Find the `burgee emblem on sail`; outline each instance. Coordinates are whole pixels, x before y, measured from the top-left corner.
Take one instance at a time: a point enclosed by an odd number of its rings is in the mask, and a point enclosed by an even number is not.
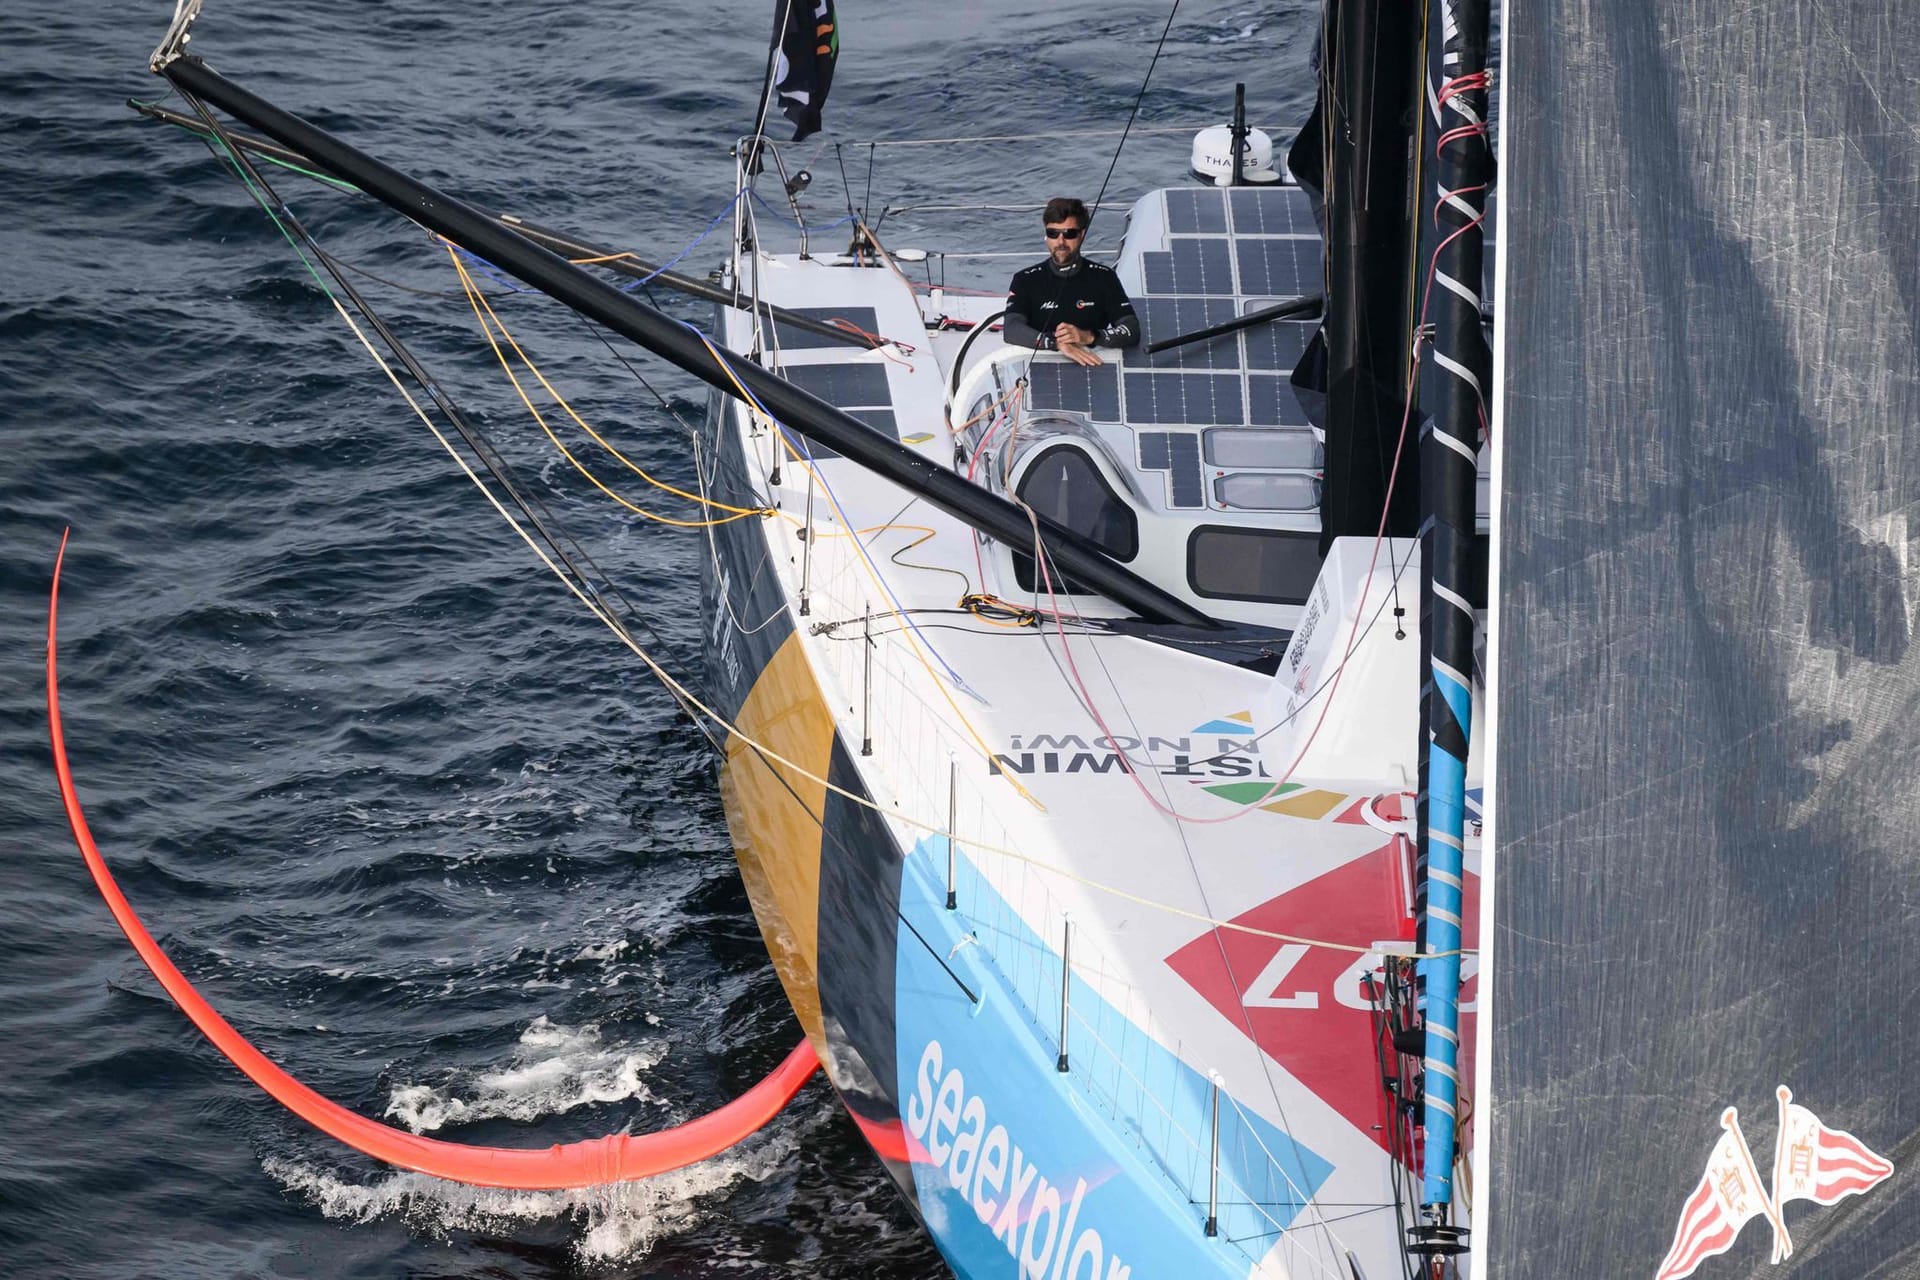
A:
[[[1788,1201],[1805,1199],[1829,1206],[1848,1196],[1866,1192],[1893,1175],[1893,1165],[1850,1134],[1826,1127],[1812,1111],[1792,1102],[1792,1092],[1783,1084],[1776,1091],[1780,1114],[1770,1192],[1762,1188],[1759,1173],[1738,1123],[1737,1109],[1728,1107],[1721,1116],[1724,1133],[1713,1148],[1701,1180],[1684,1205],[1672,1244],[1654,1280],[1684,1280],[1707,1259],[1730,1249],[1745,1223],[1764,1215],[1774,1229],[1772,1263],[1782,1262],[1794,1252],[1781,1210]]]

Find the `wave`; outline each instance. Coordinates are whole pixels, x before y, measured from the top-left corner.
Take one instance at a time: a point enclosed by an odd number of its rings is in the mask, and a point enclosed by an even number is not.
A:
[[[412,1173],[387,1174],[364,1184],[296,1160],[270,1156],[264,1163],[265,1171],[290,1191],[304,1197],[328,1218],[364,1224],[380,1219],[396,1219],[423,1233],[442,1238],[456,1231],[507,1232],[538,1221],[571,1221],[576,1231],[569,1244],[580,1262],[628,1261],[645,1255],[661,1240],[687,1232],[706,1220],[705,1199],[745,1181],[763,1182],[782,1170],[798,1147],[795,1137],[775,1133],[695,1166],[642,1181],[564,1192],[529,1192],[473,1187]]]
[[[440,1085],[406,1084],[393,1088],[385,1114],[417,1134],[436,1131],[446,1126],[495,1119],[526,1121],[561,1114],[585,1105],[654,1100],[643,1076],[667,1056],[664,1045],[621,1046],[603,1044],[598,1026],[568,1027],[554,1024],[542,1014],[522,1034],[511,1065]]]

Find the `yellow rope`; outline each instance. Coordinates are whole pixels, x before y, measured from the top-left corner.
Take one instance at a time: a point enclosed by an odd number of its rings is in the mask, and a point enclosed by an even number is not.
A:
[[[633,463],[589,427],[541,373],[508,332],[451,246],[449,254],[470,304],[493,353],[525,406],[554,445],[576,470],[602,492],[628,510],[652,521],[680,528],[703,528],[753,516],[770,514],[770,509],[746,509],[713,502],[659,481]],[[699,504],[716,507],[733,513],[718,519],[682,519],[661,515],[638,506],[605,484],[569,450],[531,399],[494,334],[494,325],[533,375],[561,407],[600,445],[655,487]]]
[[[769,509],[736,507],[679,488],[658,479],[630,459],[592,428],[551,384],[519,345],[476,282],[473,293],[505,340],[546,391],[583,431],[610,454],[651,485],[675,496],[700,505],[740,515],[765,514]],[[623,257],[631,255],[619,254],[611,257]]]
[[[898,632],[906,638],[910,652],[926,671],[956,720],[981,754],[982,759],[991,764],[995,757],[994,752],[953,697],[946,682],[935,670],[912,626],[907,624],[899,608],[888,609],[886,616],[902,619],[902,625]],[[834,491],[821,480],[811,461],[796,451],[784,431],[779,431],[775,423],[776,435],[783,443],[796,464],[803,468],[829,498],[843,528],[852,526]],[[743,401],[754,406],[758,402],[741,382],[730,361],[724,358],[704,334],[700,334],[703,345],[733,383]],[[882,599],[893,599],[862,543],[855,538],[859,561],[873,581]],[[1040,812],[1046,812],[1046,806],[1029,789],[1005,771],[996,774],[1023,799]]]
[[[1376,948],[1277,932],[1201,914],[1148,898],[1008,848],[959,839],[946,828],[885,807],[832,782],[747,735],[681,684],[610,615],[579,587],[526,530],[432,420],[338,299],[328,296],[357,339],[438,442],[515,533],[596,619],[636,656],[682,706],[704,718],[766,759],[849,801],[910,828],[945,837],[949,842],[962,843],[972,852],[998,855],[1133,904],[1226,931],[1351,954],[1371,954]],[[1424,958],[1477,955],[1476,948],[1428,953]]]

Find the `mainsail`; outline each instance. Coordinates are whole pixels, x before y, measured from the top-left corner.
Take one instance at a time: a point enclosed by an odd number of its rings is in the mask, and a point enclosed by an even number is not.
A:
[[[1920,1212],[1908,1163],[1920,1135],[1920,1097],[1904,1080],[1919,1004],[1902,975],[1920,911],[1920,808],[1914,786],[1920,665],[1910,644],[1909,515],[1920,475],[1920,82],[1912,73],[1920,6],[1761,0],[1732,9],[1682,0],[1550,1],[1518,8],[1508,29],[1506,346],[1500,580],[1492,1251],[1497,1276],[1655,1276],[1727,1107],[1735,1107],[1763,1174],[1777,1138],[1774,1092],[1783,1082],[1820,1125],[1888,1158],[1889,1178],[1830,1206],[1791,1205],[1794,1277],[1908,1276],[1920,1265]],[[1752,1228],[1693,1272],[1712,1280],[1766,1270],[1774,1244]]]

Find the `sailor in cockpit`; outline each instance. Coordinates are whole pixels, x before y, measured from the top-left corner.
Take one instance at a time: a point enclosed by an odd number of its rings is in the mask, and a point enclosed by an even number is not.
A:
[[[1082,257],[1082,241],[1090,221],[1087,207],[1078,198],[1056,197],[1048,201],[1043,212],[1048,258],[1013,275],[1002,329],[1006,343],[1030,349],[1056,351],[1079,364],[1093,367],[1104,363],[1093,347],[1128,348],[1139,343],[1141,324],[1114,270]]]

